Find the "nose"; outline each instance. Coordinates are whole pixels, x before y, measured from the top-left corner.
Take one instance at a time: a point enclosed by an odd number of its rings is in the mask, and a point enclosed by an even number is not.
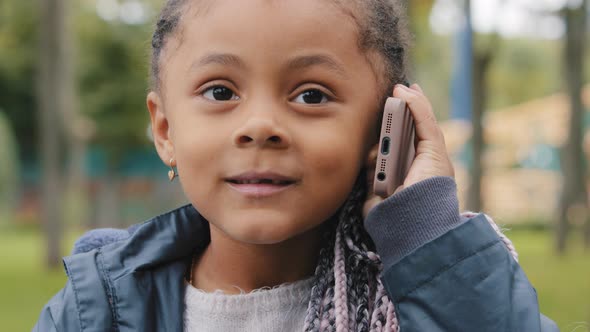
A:
[[[234,134],[234,144],[239,147],[246,147],[253,146],[280,149],[285,149],[291,144],[289,135],[284,127],[269,115],[258,114],[258,115],[249,117],[236,131]]]

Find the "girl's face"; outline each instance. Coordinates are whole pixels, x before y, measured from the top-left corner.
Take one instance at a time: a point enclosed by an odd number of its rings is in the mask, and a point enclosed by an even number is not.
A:
[[[366,56],[359,50],[357,42],[357,27],[353,20],[329,1],[307,0],[270,1],[266,0],[236,1],[208,1],[206,12],[201,0],[198,11],[188,8],[174,37],[170,39],[161,57],[161,94],[150,93],[148,101],[157,149],[162,159],[167,163],[174,157],[184,191],[191,202],[215,229],[240,242],[260,244],[279,243],[316,227],[332,216],[343,203],[351,190],[373,141],[379,106],[379,90],[378,81]],[[243,184],[244,179],[286,179],[288,184]]]

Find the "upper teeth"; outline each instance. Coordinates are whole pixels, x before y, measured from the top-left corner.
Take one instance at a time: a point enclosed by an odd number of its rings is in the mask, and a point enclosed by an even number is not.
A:
[[[258,184],[262,183],[273,184],[286,184],[289,182],[287,181],[276,180],[264,179],[259,179],[255,180],[235,180],[236,183],[241,184]]]

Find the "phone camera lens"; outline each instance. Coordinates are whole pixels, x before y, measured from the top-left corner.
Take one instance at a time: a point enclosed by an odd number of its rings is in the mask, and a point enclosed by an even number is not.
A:
[[[383,172],[379,172],[377,175],[377,179],[380,181],[384,181],[386,178],[386,174]]]

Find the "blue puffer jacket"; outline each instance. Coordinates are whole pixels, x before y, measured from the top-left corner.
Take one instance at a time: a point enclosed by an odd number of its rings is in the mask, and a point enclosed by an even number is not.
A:
[[[442,178],[415,185],[389,198],[370,213],[366,221],[367,229],[373,238],[384,263],[383,282],[395,305],[402,332],[421,331],[478,331],[551,332],[559,330],[553,322],[539,313],[536,293],[518,264],[483,215],[461,221],[457,212],[454,181]],[[152,219],[127,231],[93,231],[77,242],[76,254],[63,258],[68,280],[66,286],[48,302],[33,331],[183,331],[184,281],[193,254],[206,246],[209,241],[208,223],[190,204]],[[416,228],[431,227],[437,232],[420,231]],[[407,241],[408,234],[418,234],[415,241]],[[446,207],[449,196],[454,207]],[[392,237],[404,235],[403,241]],[[409,200],[413,206],[407,209]]]

